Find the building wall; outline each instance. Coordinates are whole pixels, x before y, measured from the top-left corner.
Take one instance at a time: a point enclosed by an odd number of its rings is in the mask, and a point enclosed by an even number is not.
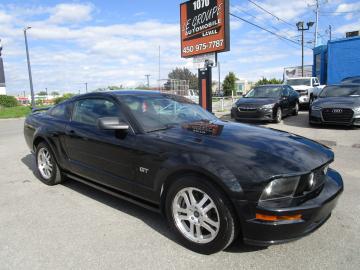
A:
[[[360,76],[360,37],[356,37],[352,38],[349,38],[332,41],[328,43],[328,59],[327,78],[328,76],[327,84],[337,84],[341,82],[341,80],[347,77]]]

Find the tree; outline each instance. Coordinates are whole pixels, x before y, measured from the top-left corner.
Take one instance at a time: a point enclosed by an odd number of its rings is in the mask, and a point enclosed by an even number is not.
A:
[[[123,85],[119,85],[121,86],[108,86],[108,90],[119,90],[124,89]]]
[[[38,96],[47,96],[47,92],[45,91],[40,91],[38,94]]]
[[[230,96],[233,94],[237,95],[236,94],[236,82],[237,78],[233,72],[230,72],[225,78],[223,83],[223,87],[224,95],[226,96]]]
[[[189,81],[189,88],[192,89],[198,89],[198,80],[197,75],[193,73],[188,69],[184,67],[185,68],[179,68],[177,67],[168,74],[168,78],[170,79],[181,80],[185,80]]]
[[[260,80],[256,82],[255,86],[265,85],[272,84],[282,84],[283,82],[282,80],[274,78],[270,79],[268,79],[264,77],[263,76],[261,80],[260,78]]]
[[[59,96],[60,95],[59,92],[55,91],[51,92],[51,95],[54,96]]]
[[[68,94],[64,94],[63,96],[55,98],[54,100],[54,104],[58,104],[68,99],[69,99],[75,95],[71,93],[66,93]]]

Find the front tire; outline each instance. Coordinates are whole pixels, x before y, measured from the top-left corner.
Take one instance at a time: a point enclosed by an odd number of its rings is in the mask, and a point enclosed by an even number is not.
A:
[[[36,161],[37,171],[41,181],[45,184],[50,186],[55,185],[60,183],[64,180],[63,179],[60,168],[57,164],[56,160],[52,151],[48,144],[47,144],[43,142],[37,146],[36,151]]]
[[[297,116],[299,112],[299,104],[297,101],[296,104],[294,108],[293,115],[293,116]]]
[[[274,122],[276,123],[280,123],[282,120],[283,115],[281,107],[278,107],[276,111],[276,113],[274,117]]]
[[[193,251],[203,254],[212,254],[221,251],[230,245],[236,237],[237,231],[234,212],[230,203],[226,196],[205,179],[195,176],[189,176],[180,178],[172,184],[167,193],[165,209],[168,222],[172,230],[183,245]]]

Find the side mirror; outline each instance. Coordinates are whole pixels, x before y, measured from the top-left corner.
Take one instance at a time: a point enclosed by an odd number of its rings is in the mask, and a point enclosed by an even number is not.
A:
[[[316,87],[319,86],[321,85],[318,83],[315,83],[312,85]]]
[[[122,130],[124,131],[129,129],[129,125],[124,122],[123,122],[117,117],[104,117],[98,119],[98,127],[99,129],[108,130]]]

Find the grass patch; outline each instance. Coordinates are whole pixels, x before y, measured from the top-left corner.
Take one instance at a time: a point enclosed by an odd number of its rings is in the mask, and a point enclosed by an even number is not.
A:
[[[18,118],[27,116],[31,111],[31,110],[29,106],[19,106],[15,107],[11,107],[7,108],[4,107],[0,107],[0,119],[14,118]]]

